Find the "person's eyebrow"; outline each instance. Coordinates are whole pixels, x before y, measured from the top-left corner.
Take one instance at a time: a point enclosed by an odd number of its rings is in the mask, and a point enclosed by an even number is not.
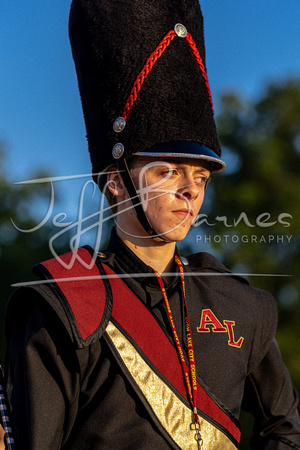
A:
[[[210,170],[204,167],[200,166],[195,166],[194,171],[195,172],[209,174],[212,172]],[[179,168],[184,168],[186,164],[184,163],[176,163],[176,160],[175,163]]]

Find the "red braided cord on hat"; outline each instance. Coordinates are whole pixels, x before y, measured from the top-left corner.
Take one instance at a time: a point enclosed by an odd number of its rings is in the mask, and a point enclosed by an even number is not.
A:
[[[208,93],[211,105],[212,110],[213,112],[213,102],[210,88],[205,68],[204,64],[196,45],[190,33],[188,31],[186,38],[187,42],[189,43],[190,47],[192,50],[204,78]]]
[[[172,29],[163,39],[154,51],[149,57],[146,62],[142,70],[138,76],[135,82],[125,105],[122,115],[125,120],[128,118],[129,114],[134,102],[135,101],[145,79],[148,75],[152,68],[155,63],[166,49],[174,38],[176,37],[176,33]]]
[[[171,30],[163,39],[157,47],[152,53],[147,60],[142,70],[135,81],[126,103],[123,111],[122,116],[125,120],[129,117],[130,111],[145,80],[149,73],[152,69],[154,64],[160,57],[176,36],[175,30]],[[207,88],[212,109],[213,111],[213,105],[212,98],[207,76],[203,62],[199,52],[194,41],[189,33],[187,33],[186,39],[195,57],[204,78],[205,82]]]

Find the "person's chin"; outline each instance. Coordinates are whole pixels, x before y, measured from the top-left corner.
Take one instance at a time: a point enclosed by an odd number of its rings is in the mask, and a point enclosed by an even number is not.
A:
[[[178,227],[173,229],[166,232],[162,231],[161,231],[160,235],[161,235],[166,239],[171,242],[178,242],[184,240],[188,233],[189,229],[188,227],[184,227],[180,226]]]

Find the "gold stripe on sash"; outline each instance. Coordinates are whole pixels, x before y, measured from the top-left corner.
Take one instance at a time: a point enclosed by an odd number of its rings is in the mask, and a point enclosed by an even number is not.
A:
[[[106,331],[130,373],[154,412],[163,427],[170,435],[180,448],[188,450],[194,450],[198,449],[198,445],[195,439],[195,431],[189,429],[192,421],[192,410],[186,406],[162,380],[156,374],[149,366],[125,336],[116,328],[112,322],[109,322]],[[204,419],[200,417],[201,434],[203,441],[203,448],[206,450],[236,450],[236,446],[231,442],[229,438],[211,424]]]

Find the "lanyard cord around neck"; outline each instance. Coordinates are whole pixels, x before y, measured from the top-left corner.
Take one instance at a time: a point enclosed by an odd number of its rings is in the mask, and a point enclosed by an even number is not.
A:
[[[176,329],[167,294],[161,275],[156,271],[155,271],[163,296],[166,305],[168,316],[176,345],[187,388],[188,393],[194,416],[194,423],[191,424],[191,428],[196,431],[195,439],[196,439],[200,448],[204,447],[200,431],[200,421],[197,412],[196,402],[197,396],[197,383],[195,359],[195,355],[193,342],[188,312],[185,289],[185,285],[183,265],[178,255],[175,255],[175,262],[179,269],[182,287],[185,312],[185,326],[187,343],[189,363],[190,368],[187,366]]]

